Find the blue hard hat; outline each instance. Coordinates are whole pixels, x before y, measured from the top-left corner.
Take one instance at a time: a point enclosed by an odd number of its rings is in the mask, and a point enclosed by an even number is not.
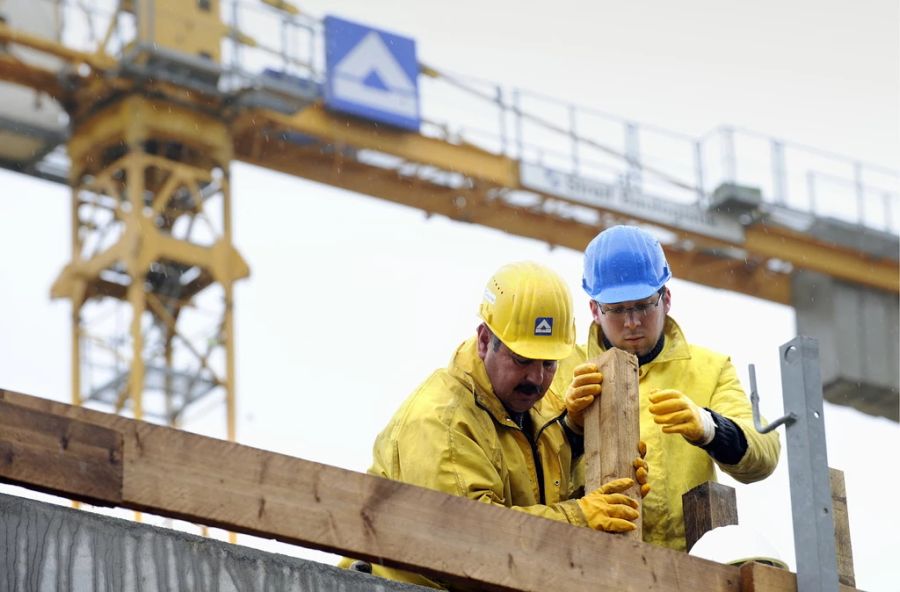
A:
[[[608,228],[596,236],[585,250],[584,263],[583,287],[592,300],[603,303],[616,303],[644,299],[656,292],[671,278],[671,272],[659,241],[648,233],[637,227],[620,225]]]

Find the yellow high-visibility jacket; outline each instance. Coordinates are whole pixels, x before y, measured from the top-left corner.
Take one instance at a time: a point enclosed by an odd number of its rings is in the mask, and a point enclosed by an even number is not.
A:
[[[665,341],[663,349],[655,359],[641,366],[639,370],[640,416],[640,436],[647,446],[650,492],[642,501],[643,541],[679,550],[686,549],[682,503],[682,495],[696,486],[716,479],[715,465],[741,483],[751,483],[762,479],[774,472],[780,453],[780,441],[777,433],[760,434],[754,429],[751,406],[729,357],[688,343],[681,329],[671,317],[667,317],[664,329]],[[689,443],[680,434],[664,434],[649,412],[649,394],[656,389],[676,389],[688,396],[698,405],[712,410],[736,423],[745,435],[748,445],[746,453],[737,464],[729,465],[715,461],[705,450]],[[575,367],[602,354],[607,349],[603,346],[601,329],[596,323],[592,323],[587,344],[578,346],[570,357],[561,362],[550,391],[563,401]],[[583,467],[579,467],[577,480],[583,485]]]
[[[476,341],[473,337],[458,348],[448,367],[435,372],[408,397],[375,441],[371,474],[525,512],[534,515],[583,526],[587,521],[572,495],[572,452],[559,420],[565,407],[560,399],[548,394],[529,412],[534,431],[535,451],[521,429],[511,420],[502,404],[493,392],[482,361],[477,354]],[[396,580],[437,587],[436,583],[420,575],[373,565],[373,573]],[[543,500],[538,477],[542,473]]]

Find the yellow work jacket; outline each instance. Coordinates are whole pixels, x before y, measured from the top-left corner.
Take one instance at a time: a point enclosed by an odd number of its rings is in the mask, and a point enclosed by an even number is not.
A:
[[[671,317],[667,317],[664,329],[665,341],[663,349],[655,359],[641,366],[639,370],[640,416],[640,436],[647,446],[650,491],[642,504],[643,541],[679,550],[686,549],[682,503],[682,495],[696,486],[716,479],[715,465],[740,482],[749,483],[763,479],[774,471],[780,454],[780,441],[777,433],[760,434],[754,429],[751,406],[729,357],[688,343],[681,329]],[[748,445],[746,453],[737,464],[729,465],[717,462],[703,449],[689,443],[680,434],[664,434],[649,412],[649,394],[656,389],[676,389],[688,396],[699,406],[710,409],[735,422],[745,435]],[[605,352],[600,327],[592,322],[587,344],[576,348],[570,357],[561,362],[551,388],[551,393],[563,400],[576,366]],[[579,467],[577,480],[583,485],[583,467]]]
[[[579,525],[587,525],[584,516],[572,495],[572,452],[559,420],[565,408],[559,398],[547,395],[529,412],[534,433],[535,450],[493,392],[482,361],[477,353],[476,342],[473,337],[459,347],[447,368],[436,371],[408,397],[375,441],[371,474],[525,512],[534,515]],[[396,580],[437,587],[436,583],[419,575],[373,565],[373,573]],[[540,463],[543,476],[543,501],[536,463]]]

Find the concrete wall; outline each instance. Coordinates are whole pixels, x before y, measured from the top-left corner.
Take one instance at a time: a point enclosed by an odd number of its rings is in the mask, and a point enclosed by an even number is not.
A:
[[[794,273],[793,290],[798,333],[818,339],[824,398],[829,402],[851,406],[866,413],[883,416],[897,421],[900,410],[898,391],[900,375],[900,304],[895,294],[840,282],[821,274],[799,271]]]
[[[372,592],[420,592],[428,589],[395,582],[310,561],[269,553],[183,533],[12,496],[0,495],[0,592]]]

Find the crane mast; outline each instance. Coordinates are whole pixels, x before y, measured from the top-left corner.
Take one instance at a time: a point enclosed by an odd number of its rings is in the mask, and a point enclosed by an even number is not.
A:
[[[136,24],[131,65],[138,74],[132,76],[117,69],[117,63],[100,52],[84,55],[19,32],[19,39],[34,49],[51,52],[67,64],[55,75],[36,76],[37,65],[21,68],[67,108],[70,119],[67,180],[72,190],[71,259],[51,287],[51,297],[71,299],[72,397],[74,404],[97,403],[144,418],[179,426],[186,408],[213,394],[217,403],[224,401],[227,438],[235,439],[234,350],[233,296],[235,282],[249,275],[249,268],[232,244],[230,166],[233,159],[232,136],[219,102],[166,80],[187,75],[208,85],[216,84],[223,30],[217,1],[186,3],[170,0],[119,3],[103,41],[107,41],[119,18],[131,16]],[[174,62],[165,58],[174,53],[187,59]],[[144,53],[141,47],[155,47],[154,53]]]
[[[196,110],[126,92],[75,125],[68,149],[71,159],[73,257],[52,287],[52,296],[72,299],[73,369],[74,402],[100,401],[120,411],[129,403],[135,417],[151,416],[175,426],[184,408],[214,390],[225,392],[228,438],[234,438],[233,283],[250,272],[232,244],[229,166],[232,158],[230,136],[225,123]],[[82,372],[91,372],[90,380],[83,385]],[[142,399],[156,394],[149,408]]]

